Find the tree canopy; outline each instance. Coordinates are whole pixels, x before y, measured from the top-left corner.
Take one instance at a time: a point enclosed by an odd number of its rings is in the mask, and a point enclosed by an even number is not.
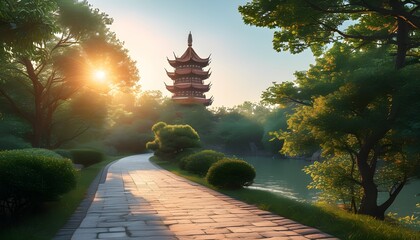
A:
[[[334,1],[286,0],[255,0],[239,8],[245,23],[275,29],[273,41],[275,50],[299,53],[308,48],[318,57],[315,64],[306,72],[297,72],[295,82],[275,83],[263,93],[263,99],[271,104],[292,105],[297,108],[288,121],[289,130],[277,133],[278,137],[285,140],[282,151],[289,154],[296,154],[322,147],[324,154],[332,162],[307,170],[312,174],[321,174],[330,167],[337,168],[342,165],[348,179],[363,189],[356,212],[383,219],[385,210],[391,205],[395,198],[414,173],[419,164],[419,154],[412,144],[419,139],[418,123],[420,115],[418,111],[419,98],[414,92],[418,91],[419,61],[419,34],[420,18],[418,1],[392,0],[338,0]],[[352,204],[355,208],[357,187],[346,183],[351,189],[344,195],[353,194]],[[378,191],[387,191],[390,198],[378,205]],[[380,171],[387,172],[388,180],[384,182],[378,178]],[[342,181],[331,175],[332,182]]]
[[[419,1],[413,0],[323,0],[316,1],[305,0],[254,0],[239,8],[245,23],[275,29],[273,41],[274,49],[278,51],[289,51],[293,53],[299,53],[308,48],[317,56],[321,55],[329,43],[342,41],[357,49],[365,49],[385,45],[395,45],[393,51],[396,55],[396,67],[400,68],[407,64],[406,56],[419,56],[418,48],[420,44],[419,31],[420,24]]]
[[[108,25],[112,23],[112,19],[97,9],[92,9],[86,1],[66,0],[45,1],[38,0],[34,1],[3,1],[0,6],[0,62],[0,96],[12,112],[30,124],[32,129],[30,139],[33,146],[40,147],[57,147],[64,141],[71,139],[83,133],[90,126],[82,126],[70,136],[61,137],[52,133],[56,130],[56,113],[68,107],[67,103],[75,99],[74,96],[91,91],[104,94],[111,89],[133,87],[138,79],[138,71],[123,45],[109,29]],[[101,69],[107,71],[106,82],[101,83],[93,79],[93,72]]]

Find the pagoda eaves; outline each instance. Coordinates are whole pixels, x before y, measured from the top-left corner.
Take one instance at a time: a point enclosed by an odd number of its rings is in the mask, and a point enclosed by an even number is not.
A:
[[[179,58],[174,54],[175,59],[173,60],[168,59],[168,63],[175,68],[173,72],[166,71],[168,76],[174,81],[173,85],[165,85],[167,90],[173,93],[172,100],[177,103],[182,104],[202,104],[205,106],[211,105],[213,101],[213,97],[207,100],[204,93],[210,91],[211,84],[204,84],[203,81],[211,76],[210,69],[206,71],[202,69],[210,64],[210,56],[204,59],[199,57],[192,47],[192,36],[190,32],[188,39],[188,47],[184,54]]]

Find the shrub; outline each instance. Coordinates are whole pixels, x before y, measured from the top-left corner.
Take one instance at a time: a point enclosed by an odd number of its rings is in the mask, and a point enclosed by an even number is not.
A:
[[[32,149],[18,150],[4,151],[0,152],[0,214],[4,216],[9,215],[14,216],[26,207],[44,201],[55,200],[61,195],[73,189],[76,185],[76,172],[70,160],[64,159],[61,156],[57,157],[43,155],[42,153],[54,152],[48,150]]]
[[[71,151],[72,159],[73,163],[77,164],[81,164],[86,167],[100,162],[104,159],[104,157],[102,153],[98,151],[90,149],[74,149],[72,150]]]
[[[248,163],[242,160],[237,159],[225,158],[213,164],[208,171],[206,178],[208,183],[219,188],[234,189],[240,188],[244,186],[248,186],[252,184],[256,174],[254,167]]]
[[[59,154],[51,150],[39,148],[25,148],[27,149],[22,149],[18,151],[18,152],[27,154],[33,156],[37,156],[51,157],[59,159],[63,159],[63,157]]]
[[[154,151],[155,156],[159,157],[164,160],[168,160],[175,161],[180,159],[180,155],[185,156],[184,154],[188,149],[200,147],[199,136],[197,132],[189,125],[168,125],[163,122],[157,122],[152,128],[154,135],[154,140],[147,143],[147,148]]]
[[[181,161],[180,165],[181,169],[183,166],[187,171],[204,176],[207,174],[208,170],[211,166],[211,165],[225,157],[226,156],[222,153],[211,150],[203,150],[203,151],[193,154],[185,158]]]
[[[61,156],[61,157],[69,159],[72,159],[72,155],[70,150],[64,149],[56,149],[53,151]]]
[[[19,149],[28,148],[32,146],[27,142],[22,139],[22,138],[11,135],[0,136],[0,149],[2,150],[6,150]]]
[[[173,161],[178,162],[178,163],[182,161],[184,159],[193,154],[198,153],[196,152],[200,150],[199,148],[188,148],[184,149],[176,155],[173,159]]]

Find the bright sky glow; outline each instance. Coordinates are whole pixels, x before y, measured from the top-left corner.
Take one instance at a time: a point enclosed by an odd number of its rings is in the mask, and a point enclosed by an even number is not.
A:
[[[169,71],[173,70],[166,58],[173,59],[173,52],[180,57],[186,49],[188,33],[192,31],[193,41],[193,47],[200,57],[204,58],[210,55],[212,60],[210,64],[212,75],[205,83],[212,82],[212,89],[205,95],[214,97],[213,107],[225,106],[230,107],[240,104],[246,101],[258,102],[262,92],[275,82],[289,81],[294,79],[293,72],[307,69],[314,59],[309,51],[296,55],[275,52],[272,47],[273,30],[249,26],[244,24],[237,8],[247,2],[246,0],[212,1],[193,0],[89,0],[90,4],[104,12],[115,20],[110,29],[116,33],[118,38],[125,43],[130,55],[137,63],[140,75],[141,90],[160,90],[164,96],[171,96],[170,92],[166,90],[164,82],[172,86],[172,80],[166,75],[165,68]]]
[[[99,83],[104,83],[106,80],[106,72],[103,70],[97,69],[99,70],[95,70],[93,74],[94,80]]]

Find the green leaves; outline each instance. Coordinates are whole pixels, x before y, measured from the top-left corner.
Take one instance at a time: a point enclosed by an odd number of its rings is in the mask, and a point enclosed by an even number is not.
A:
[[[242,15],[243,19],[246,24],[275,29],[273,44],[275,51],[289,51],[293,53],[299,53],[306,49],[310,48],[315,56],[321,56],[328,44],[336,42],[345,42],[357,49],[368,49],[375,48],[379,45],[387,44],[394,45],[398,44],[396,39],[403,38],[409,42],[409,51],[418,47],[418,35],[420,23],[420,19],[415,10],[419,4],[403,1],[394,1],[390,3],[384,0],[378,1],[365,1],[323,0],[314,1],[302,0],[255,0],[239,7],[239,11]],[[409,31],[398,35],[401,26],[402,32],[406,26]]]

